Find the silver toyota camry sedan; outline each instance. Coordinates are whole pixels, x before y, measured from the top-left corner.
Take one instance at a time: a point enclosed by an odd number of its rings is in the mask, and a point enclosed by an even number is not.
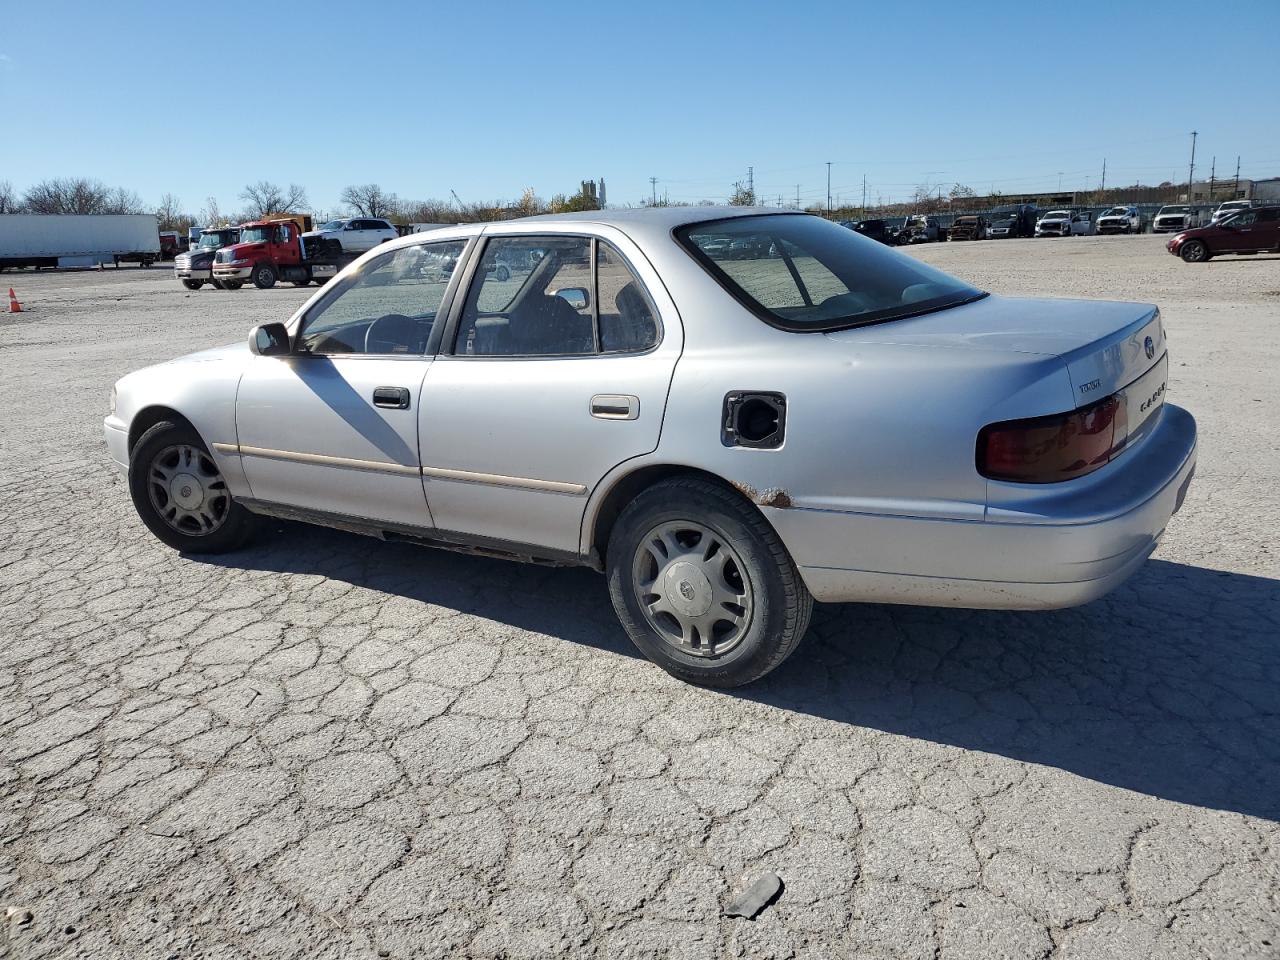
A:
[[[259,515],[293,518],[382,537],[533,562],[588,565],[604,573],[616,612],[636,646],[663,668],[686,681],[727,688],[760,678],[790,655],[805,634],[814,599],[1041,610],[1085,603],[1115,588],[1143,564],[1185,496],[1195,465],[1196,429],[1192,415],[1165,400],[1168,359],[1159,310],[1147,304],[999,298],[814,215],[737,208],[674,208],[596,212],[443,228],[383,245],[354,262],[285,322],[255,327],[246,343],[213,349],[130,374],[117,382],[104,434],[143,521],[162,542],[187,553],[232,551],[246,542]]]

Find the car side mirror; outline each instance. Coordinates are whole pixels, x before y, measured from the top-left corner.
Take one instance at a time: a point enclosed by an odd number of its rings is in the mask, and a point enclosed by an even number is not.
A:
[[[287,329],[283,323],[270,323],[255,327],[251,330],[248,341],[250,350],[253,354],[261,356],[278,356],[290,354],[290,341]]]
[[[554,292],[554,295],[559,297],[576,310],[584,310],[590,305],[590,299],[588,291],[584,288],[578,287],[570,287],[568,288],[562,288]]]

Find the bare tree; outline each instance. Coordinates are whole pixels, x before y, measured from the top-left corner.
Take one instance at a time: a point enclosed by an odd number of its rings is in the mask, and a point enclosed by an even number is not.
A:
[[[344,188],[339,199],[360,216],[382,218],[391,217],[400,211],[400,202],[395,194],[384,192],[378,184],[372,183],[361,185],[351,185]]]
[[[108,193],[108,188],[100,182],[82,178],[52,178],[38,183],[29,188],[24,197],[24,205],[30,212],[38,214],[87,214],[100,213]]]
[[[10,181],[2,180],[0,183],[0,214],[10,214],[18,212],[20,207],[19,201]]]
[[[128,214],[145,212],[145,205],[137,194],[123,187],[109,188],[99,181],[83,178],[54,178],[39,182],[29,189],[24,197],[23,204],[30,212],[40,214]]]
[[[289,184],[286,190],[268,181],[262,180],[254,184],[247,185],[239,196],[248,204],[246,215],[251,218],[260,218],[272,213],[297,212],[297,208],[307,206],[306,190],[297,184]]]
[[[159,205],[155,211],[161,230],[172,230],[185,231],[195,224],[195,217],[191,214],[183,211],[181,201],[171,193],[165,193],[162,197]]]
[[[145,204],[139,196],[134,192],[121,187],[109,189],[104,199],[100,213],[108,214],[138,214],[147,212]]]

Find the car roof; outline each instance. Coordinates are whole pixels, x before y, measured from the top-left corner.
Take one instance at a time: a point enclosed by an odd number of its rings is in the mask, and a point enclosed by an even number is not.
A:
[[[417,243],[460,239],[482,234],[499,234],[512,227],[523,233],[526,225],[549,224],[572,228],[573,224],[614,227],[638,243],[659,246],[670,239],[672,230],[684,225],[719,220],[762,215],[808,215],[801,211],[756,207],[716,206],[627,208],[539,215],[508,220],[475,222],[445,226],[425,232],[409,234],[391,241],[385,249],[393,249]]]

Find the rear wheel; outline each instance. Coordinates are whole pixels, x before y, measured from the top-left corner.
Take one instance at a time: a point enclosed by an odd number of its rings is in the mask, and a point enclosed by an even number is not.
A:
[[[758,679],[777,667],[793,652],[807,630],[813,601],[784,545],[759,511],[723,485],[689,476],[665,481],[643,492],[620,514],[609,539],[607,562],[609,589],[616,613],[633,642],[650,659],[680,680],[713,687],[736,687]]]
[[[253,269],[252,280],[255,286],[260,289],[268,289],[274,286],[277,281],[277,274],[274,268],[269,264],[260,264]]]
[[[1209,252],[1206,245],[1201,240],[1190,240],[1183,243],[1180,249],[1179,254],[1184,262],[1193,263],[1206,262],[1210,257]]]
[[[189,553],[219,553],[235,549],[244,544],[252,532],[253,516],[232,499],[220,471],[198,434],[188,425],[163,420],[149,428],[138,441],[130,457],[129,484],[132,499],[141,519],[156,537],[173,548]]]
[[[193,291],[199,290],[203,285],[203,281],[199,280],[184,279],[182,282],[186,289]]]

